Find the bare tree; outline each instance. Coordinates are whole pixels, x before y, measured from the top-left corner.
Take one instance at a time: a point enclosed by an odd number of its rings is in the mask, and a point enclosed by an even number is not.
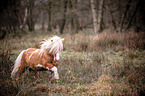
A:
[[[20,25],[20,29],[23,29],[26,23],[27,18],[28,14],[27,16],[28,12],[27,14],[28,11],[26,6],[25,10],[25,14],[23,18],[22,24]]]
[[[52,31],[52,0],[49,0],[48,3],[48,11],[47,9],[48,13],[48,21],[49,19],[48,24],[48,31]]]
[[[106,0],[100,0],[99,8],[98,13],[98,22],[97,27],[98,25],[97,29],[97,32],[101,32],[103,29],[103,11],[104,1]]]
[[[42,14],[42,29],[44,29],[44,25],[45,19],[44,20],[45,15],[45,11],[44,13],[45,9],[46,11],[48,15],[47,14],[48,20],[48,26],[47,30],[50,31],[52,31],[52,19],[53,21],[52,14],[53,16],[52,12],[53,13],[52,11],[53,7],[52,9],[53,5],[53,0],[47,0],[45,1],[41,1],[42,6],[41,4],[41,6],[43,11]]]
[[[94,1],[93,0],[89,0],[91,1],[91,6],[93,19],[93,24],[94,32],[96,35],[97,31],[97,23],[96,10],[94,3]]]
[[[0,27],[2,27],[6,28],[8,33],[12,32],[15,33],[17,32],[18,29],[19,31],[20,21],[18,17],[20,16],[20,9],[21,3],[20,5],[20,0],[9,0],[11,1],[4,0],[0,0]]]
[[[113,9],[112,6],[109,5],[113,4],[112,0],[108,0],[107,6],[104,8],[107,8],[107,11],[109,11],[109,14],[111,18],[110,17],[111,21],[111,25],[113,25],[113,29],[116,30],[117,26],[116,25],[115,19],[113,13],[119,10],[118,9],[117,7],[114,11],[114,7]],[[108,17],[107,16],[107,18],[108,18]],[[110,25],[110,24],[109,23],[109,25]]]
[[[77,0],[69,0],[69,7],[71,11],[70,13],[71,17],[70,15],[71,19],[70,22],[71,20],[71,24],[72,30],[76,33],[78,33],[78,30],[82,30],[81,29],[78,19],[77,12]]]
[[[141,0],[138,0],[137,4],[136,2],[136,7],[133,13],[129,19],[129,21],[126,26],[125,31],[129,28],[133,18],[137,12],[138,9],[141,2]]]
[[[27,22],[28,27],[29,31],[34,31],[34,21],[33,17],[34,19],[33,14],[34,5],[35,1],[33,0],[31,0],[27,2],[28,15]]]
[[[60,27],[60,34],[63,34],[64,26],[65,28],[66,18],[67,6],[68,0],[63,0],[63,14],[62,18],[61,22],[62,20]]]
[[[129,0],[126,5],[126,8],[122,17],[121,23],[120,26],[120,30],[118,31],[122,32],[124,21],[126,17],[126,15],[130,7],[130,2],[131,4],[132,0]]]
[[[145,32],[145,13],[144,15],[145,11],[145,0],[140,0],[139,7],[135,16],[135,20],[132,25],[134,25],[134,28],[136,32],[141,32],[139,31]]]
[[[45,12],[43,11],[41,15],[42,21],[42,28],[40,29],[44,30],[45,28],[44,23],[45,25]]]
[[[27,22],[28,27],[29,31],[34,31],[35,29],[34,28],[37,20],[40,13],[40,8],[39,7],[40,3],[38,2],[35,1],[37,0],[27,0],[25,1],[28,12],[27,11],[28,14],[27,19],[26,23]]]
[[[8,32],[13,32],[15,33],[20,31],[16,31],[22,28],[27,24],[28,28],[28,30],[33,31],[35,27],[35,24],[42,26],[43,31],[44,29],[45,24],[48,24],[47,29],[48,31],[52,31],[52,29],[57,28],[59,29],[60,34],[64,33],[64,30],[69,27],[75,33],[76,33],[82,28],[92,28],[93,25],[94,33],[101,32],[103,29],[108,28],[113,28],[114,30],[118,29],[121,33],[122,30],[129,30],[129,28],[135,28],[140,30],[144,30],[144,25],[145,27],[144,21],[145,15],[144,17],[145,8],[144,10],[145,1],[143,0],[11,0],[7,2],[3,0],[6,4],[0,4],[1,5],[0,10],[1,14],[0,15],[0,24],[1,26],[6,28]],[[38,15],[41,13],[41,16]]]

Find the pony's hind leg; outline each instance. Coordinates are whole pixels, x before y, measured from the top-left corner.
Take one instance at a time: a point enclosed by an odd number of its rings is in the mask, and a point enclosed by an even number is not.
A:
[[[18,56],[16,60],[15,61],[14,67],[11,73],[11,78],[14,79],[18,73],[18,72],[20,68],[22,59],[23,59],[23,55],[25,51],[24,49]]]
[[[18,75],[18,79],[22,74],[23,72],[24,74],[24,71],[28,68],[27,64],[23,58],[21,61],[20,67],[17,74]]]
[[[26,68],[22,66],[20,66],[20,68],[18,72],[18,79],[20,77],[25,70]]]

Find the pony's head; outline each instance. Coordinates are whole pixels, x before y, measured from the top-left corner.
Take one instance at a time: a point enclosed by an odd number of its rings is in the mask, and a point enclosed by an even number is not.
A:
[[[41,45],[41,48],[42,52],[47,52],[49,54],[56,55],[56,54],[61,52],[63,49],[63,43],[62,42],[64,39],[57,36],[53,36],[53,37],[48,38],[48,40],[43,41]]]

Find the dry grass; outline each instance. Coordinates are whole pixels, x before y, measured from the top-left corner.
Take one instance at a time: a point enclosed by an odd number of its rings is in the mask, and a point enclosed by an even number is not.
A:
[[[132,49],[130,50],[136,49],[134,50],[139,49],[144,50],[145,48],[145,34],[143,33],[135,33],[131,32],[125,33],[107,33],[103,32],[105,33],[101,33],[97,35],[77,35],[71,36],[72,40],[68,40],[71,38],[67,39],[69,38],[65,39],[71,43],[74,44],[73,49],[76,51],[81,51],[79,52],[86,51],[97,51],[106,50],[106,48],[112,48],[117,51],[127,50]],[[76,41],[74,42],[70,42],[71,41]]]
[[[94,82],[92,87],[89,89],[93,91],[91,92],[89,92],[93,95],[106,95],[104,96],[108,95],[106,96],[110,95],[108,96],[113,95],[123,95],[121,94],[125,95],[128,91],[129,93],[130,89],[128,85],[123,82],[119,83],[115,83],[113,82],[113,78],[109,77],[111,76],[105,75],[104,74],[102,75],[98,78],[98,81]]]
[[[123,82],[116,83],[112,80],[114,79],[110,77],[110,76],[102,74],[98,79],[99,80],[95,81],[87,86],[81,85],[80,85],[75,89],[74,89],[69,93],[73,94],[78,92],[82,92],[82,91],[84,92],[83,95],[96,96],[107,96],[114,95],[112,96],[117,95],[130,95],[127,93],[130,93],[131,89],[129,86],[130,85],[128,85]]]
[[[124,44],[127,48],[132,49],[145,49],[145,33],[138,33],[128,32],[130,33],[126,33],[125,36],[125,44]]]
[[[62,52],[61,63],[58,69],[60,75],[60,79],[59,83],[56,83],[51,76],[49,72],[38,72],[35,74],[27,69],[19,81],[15,82],[10,80],[10,75],[12,63],[16,58],[19,53],[23,50],[31,47],[35,47],[39,48],[39,43],[44,39],[46,39],[54,34],[49,35],[45,33],[36,32],[35,34],[31,33],[24,34],[20,34],[17,36],[11,34],[5,39],[0,41],[0,44],[2,44],[0,53],[1,73],[0,71],[1,77],[0,81],[1,90],[1,94],[4,95],[30,96],[39,96],[43,95],[47,96],[51,95],[55,96],[56,95],[61,95],[65,96],[72,95],[128,95],[139,95],[144,92],[145,88],[145,71],[144,73],[145,67],[145,59],[144,43],[145,45],[144,37],[144,33],[134,33],[130,32],[126,33],[116,33],[104,32],[97,35],[83,34],[82,33],[70,35],[71,34],[59,35],[65,39],[64,46],[64,51]]]

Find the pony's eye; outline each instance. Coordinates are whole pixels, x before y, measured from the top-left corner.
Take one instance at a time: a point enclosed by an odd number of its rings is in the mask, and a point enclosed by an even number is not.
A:
[[[53,42],[53,40],[50,41]]]

